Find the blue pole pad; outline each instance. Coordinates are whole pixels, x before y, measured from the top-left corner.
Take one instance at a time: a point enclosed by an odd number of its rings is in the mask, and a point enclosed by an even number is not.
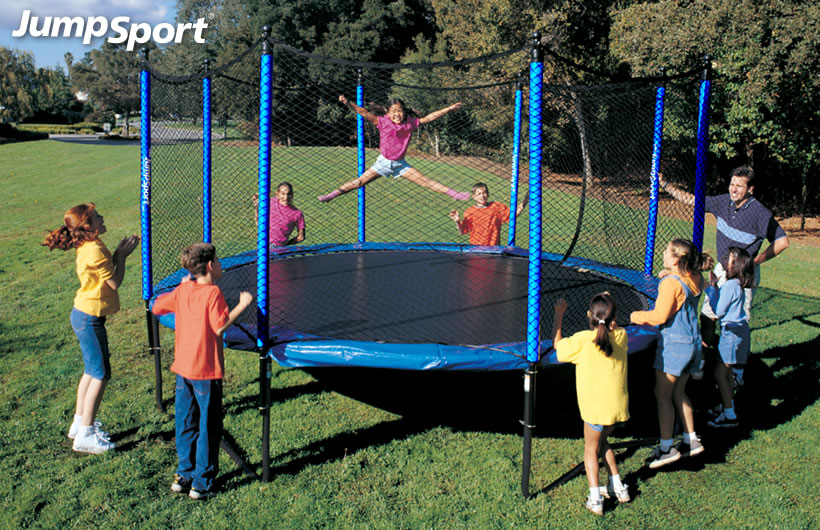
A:
[[[537,362],[540,355],[540,324],[541,242],[542,225],[541,208],[542,119],[543,63],[530,63],[529,109],[529,222],[528,287],[527,322],[527,345],[526,354],[528,362]]]
[[[659,173],[663,135],[665,87],[661,86],[656,89],[653,141],[653,150],[651,168],[650,202],[649,206],[644,267],[644,273],[650,276],[653,272],[654,256],[657,233],[657,223],[659,200]]]
[[[518,202],[518,190],[519,182],[521,130],[522,96],[522,90],[518,89],[515,95],[514,128],[513,142],[512,165],[510,202],[511,215],[509,225],[508,246],[514,246],[517,227],[517,218],[515,214]]]
[[[358,163],[357,170],[358,170],[357,177],[361,175],[365,172],[365,141],[364,118],[357,113],[357,159]],[[366,242],[366,191],[364,187],[360,187],[357,192],[358,204],[358,242]],[[357,85],[357,103],[360,107],[364,105],[364,87],[361,85]]]
[[[151,211],[150,203],[151,199],[151,159],[150,155],[151,145],[151,123],[150,72],[143,69],[140,73],[140,103],[141,107],[140,128],[141,185],[140,200],[141,230],[141,251],[142,291],[143,299],[147,301],[152,297],[153,291],[152,266]]]
[[[203,167],[202,171],[203,185],[203,241],[207,243],[212,243],[212,188],[211,171],[212,149],[211,141],[212,137],[211,83],[211,79],[207,77],[203,79],[203,150],[202,157]]]
[[[695,201],[693,219],[693,242],[698,249],[702,251],[703,245],[705,214],[705,201],[707,158],[709,143],[710,84],[712,83],[708,80],[703,80],[700,85],[699,102],[699,112],[697,138],[696,169],[696,174],[694,196]]]
[[[257,236],[257,347],[262,348],[267,344],[269,331],[268,297],[269,287],[269,240],[268,225],[270,213],[270,195],[271,143],[272,88],[273,63],[271,55],[265,54],[261,56],[260,79],[259,140],[258,171],[258,203]]]

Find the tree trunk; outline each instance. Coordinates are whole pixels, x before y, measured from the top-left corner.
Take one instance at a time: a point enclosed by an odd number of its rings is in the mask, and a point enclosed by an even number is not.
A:
[[[126,110],[124,114],[124,122],[122,130],[122,136],[123,136],[127,138],[129,135],[129,126],[130,116],[129,111]]]
[[[592,185],[593,175],[590,152],[588,146],[587,134],[583,115],[582,102],[575,92],[571,92],[572,97],[575,109],[574,116],[577,124],[581,147],[581,152],[583,160],[583,176],[587,189],[591,189]]]

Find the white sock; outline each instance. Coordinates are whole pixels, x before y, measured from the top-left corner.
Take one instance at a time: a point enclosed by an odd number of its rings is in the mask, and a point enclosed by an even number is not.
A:
[[[598,487],[590,487],[589,490],[589,497],[593,500],[600,500],[601,496],[600,491]]]
[[[694,431],[690,433],[683,433],[683,443],[687,444],[691,444],[692,439],[693,440],[697,440],[697,437],[695,432]]]
[[[616,475],[611,475],[609,479],[610,484],[612,484],[615,489],[621,489],[623,488],[623,484],[622,482],[619,474],[614,474]]]
[[[666,452],[670,450],[673,445],[673,440],[671,439],[661,439],[660,442],[661,451]]]
[[[73,423],[74,424],[81,424],[83,419],[83,416],[75,414],[74,416]]]
[[[89,427],[81,426],[80,427],[77,434],[77,438],[82,438],[90,436],[94,434],[94,427],[92,426]]]
[[[731,420],[735,420],[736,418],[734,407],[730,408],[724,408],[723,412],[726,418],[730,419]]]

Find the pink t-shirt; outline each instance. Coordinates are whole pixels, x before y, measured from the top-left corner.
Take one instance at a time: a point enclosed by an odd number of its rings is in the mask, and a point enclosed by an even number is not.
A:
[[[412,133],[419,128],[420,123],[420,119],[416,117],[407,117],[401,124],[395,124],[387,115],[378,117],[377,127],[380,133],[380,151],[383,156],[390,160],[400,160],[404,158],[411,139]]]
[[[294,229],[303,230],[305,226],[304,216],[301,210],[289,205],[284,206],[275,198],[270,201],[270,215],[269,230],[270,246],[283,246],[287,244],[290,236]]]

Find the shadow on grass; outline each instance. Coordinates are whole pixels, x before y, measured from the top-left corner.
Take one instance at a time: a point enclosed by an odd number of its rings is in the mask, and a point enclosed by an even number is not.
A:
[[[296,474],[306,467],[333,461],[364,448],[381,445],[441,426],[457,431],[522,434],[523,381],[521,372],[415,372],[380,369],[325,368],[305,370],[317,380],[306,385],[272,391],[273,404],[304,394],[331,391],[398,415],[401,419],[382,423],[366,429],[343,433],[298,449],[272,455],[271,474]],[[703,455],[671,465],[670,469],[699,470],[707,463],[724,462],[727,453],[753,430],[767,430],[791,420],[820,398],[820,363],[813,354],[820,346],[820,337],[806,343],[777,347],[752,357],[746,371],[746,386],[738,393],[737,407],[742,416],[743,425],[736,429],[711,429],[706,426],[706,411],[719,401],[708,367],[705,381],[691,381],[688,391],[696,410],[696,428],[707,449]],[[574,367],[566,365],[538,371],[534,436],[544,438],[582,439],[582,424],[576,401]],[[654,388],[653,351],[630,355],[629,380],[631,418],[624,428],[616,430],[614,437],[642,441],[618,450],[619,459],[631,457],[644,446],[652,444],[658,433]],[[820,313],[820,300],[765,289],[763,298],[769,307],[753,330],[761,329],[792,321],[818,328],[809,318]],[[256,397],[247,397],[228,405],[232,413],[257,406]],[[632,484],[649,479],[657,472],[644,467],[625,478]],[[225,481],[243,473],[238,470],[226,475]]]

